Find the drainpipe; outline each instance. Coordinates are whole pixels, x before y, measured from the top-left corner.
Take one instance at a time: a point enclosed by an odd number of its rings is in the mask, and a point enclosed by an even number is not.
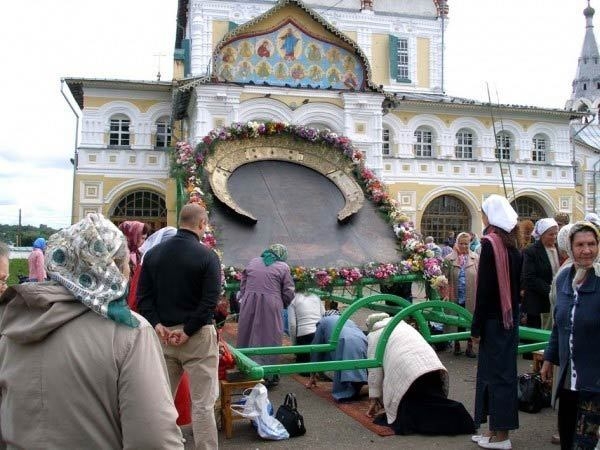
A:
[[[597,208],[597,199],[599,194],[598,189],[598,182],[597,177],[599,169],[600,163],[600,159],[594,163],[593,183],[594,187],[593,206],[593,210],[595,213],[598,209]]]
[[[80,116],[77,110],[73,106],[70,100],[64,92],[65,80],[61,78],[61,93],[75,116],[76,120],[76,127],[74,139],[74,156],[70,160],[73,166],[72,198],[71,215],[71,224],[75,224],[75,185],[76,173],[78,165],[78,140],[79,124]]]

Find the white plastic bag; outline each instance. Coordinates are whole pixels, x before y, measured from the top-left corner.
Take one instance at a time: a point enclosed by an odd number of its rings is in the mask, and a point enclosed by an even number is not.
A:
[[[257,383],[248,393],[244,393],[244,398],[240,404],[232,404],[231,408],[234,414],[251,419],[255,426],[260,437],[264,439],[273,440],[281,440],[289,438],[289,434],[283,425],[272,415],[273,409],[268,394],[267,388],[261,383]]]

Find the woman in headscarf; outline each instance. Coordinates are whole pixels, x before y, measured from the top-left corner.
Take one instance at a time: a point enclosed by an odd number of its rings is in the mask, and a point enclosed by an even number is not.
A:
[[[130,284],[130,290],[127,300],[128,304],[132,310],[137,311],[137,301],[136,297],[137,291],[137,285],[140,274],[140,267],[142,254],[140,249],[147,237],[149,229],[147,224],[137,221],[124,221],[118,227],[122,232],[126,239],[129,252]]]
[[[596,448],[598,437],[597,411],[600,410],[600,388],[597,381],[600,370],[600,354],[597,348],[597,343],[600,339],[600,268],[599,247],[600,235],[597,229],[591,222],[576,222],[570,229],[567,249],[572,265],[560,270],[555,280],[556,290],[556,303],[553,314],[554,320],[551,336],[545,351],[541,374],[543,381],[552,376],[552,365],[560,366],[558,376],[554,378],[557,389],[556,397],[560,399],[558,410],[558,423],[561,449],[580,448]],[[587,414],[582,414],[582,404],[586,404]]]
[[[363,331],[351,320],[347,320],[343,325],[336,348],[330,352],[311,352],[311,362],[345,360],[354,360],[367,359],[367,339]],[[332,390],[332,397],[337,401],[350,401],[358,398],[363,385],[367,383],[367,369],[351,369],[334,371]],[[316,331],[312,341],[312,345],[329,343],[332,335],[338,324],[340,317],[338,310],[328,310],[337,312],[324,315],[316,325]],[[317,385],[316,373],[312,373],[306,387],[310,388]]]
[[[549,296],[552,279],[560,267],[559,253],[556,243],[559,227],[554,218],[544,218],[537,221],[532,234],[535,240],[534,244],[526,248],[523,252],[523,262],[521,280],[522,288],[524,292],[523,303],[523,308],[527,316],[526,326],[536,328],[542,328],[542,314],[547,314],[550,310]]]
[[[28,258],[28,269],[29,267],[28,281],[33,282],[39,281],[40,282],[46,280],[46,273],[44,261],[44,253],[46,246],[46,241],[43,237],[39,237],[34,241],[33,245],[33,249],[31,253]]]
[[[474,421],[476,426],[489,421],[489,430],[471,437],[481,448],[512,448],[508,432],[518,428],[517,364],[518,328],[520,290],[521,255],[517,247],[517,214],[510,205],[506,198],[493,194],[482,203],[482,221],[485,226],[479,265],[475,308],[471,330],[471,335],[474,342],[479,344]]]
[[[471,434],[474,430],[473,419],[462,404],[447,398],[449,381],[448,372],[432,347],[417,330],[404,321],[400,321],[391,332],[385,347],[382,367],[368,370],[368,381],[370,405],[367,415],[375,418],[375,423],[393,428],[396,434],[404,435],[416,433],[431,435],[446,435]],[[388,316],[384,313],[376,313],[367,317],[368,341],[367,358],[374,358],[381,336],[391,319],[387,317],[377,321],[376,318]],[[376,321],[370,321],[373,316]]]
[[[479,255],[470,250],[470,234],[466,232],[460,232],[456,239],[453,251],[445,258],[444,271],[449,283],[449,299],[465,308],[472,314],[475,306],[475,296],[477,280],[477,273],[479,262]],[[472,340],[468,339],[465,355],[470,358],[476,358],[476,354],[473,350]],[[459,355],[462,353],[459,340],[454,342],[454,354]],[[465,331],[459,327],[458,331]]]
[[[0,393],[0,415],[2,419],[2,440],[17,448],[83,448],[90,449],[155,448],[183,449],[182,435],[178,427],[160,343],[154,330],[145,319],[129,310],[126,299],[129,276],[129,256],[125,238],[114,224],[99,214],[89,214],[85,219],[51,236],[45,254],[46,269],[52,281],[47,283],[26,283],[10,287],[0,298]]]
[[[241,348],[275,346],[282,346],[283,328],[282,310],[288,307],[295,295],[294,284],[287,262],[287,250],[285,246],[280,244],[273,244],[263,251],[260,257],[253,258],[248,264],[242,273],[239,296],[240,300],[240,309],[238,321],[237,347]],[[274,364],[277,360],[277,356],[257,356],[252,358],[260,364],[265,365]],[[278,382],[278,375],[264,381],[268,388]]]

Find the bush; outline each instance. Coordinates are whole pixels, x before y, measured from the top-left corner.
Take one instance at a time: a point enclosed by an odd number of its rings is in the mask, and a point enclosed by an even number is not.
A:
[[[8,284],[11,285],[18,284],[18,275],[28,276],[29,271],[28,266],[28,260],[25,258],[21,259],[10,259],[9,264],[9,273]]]

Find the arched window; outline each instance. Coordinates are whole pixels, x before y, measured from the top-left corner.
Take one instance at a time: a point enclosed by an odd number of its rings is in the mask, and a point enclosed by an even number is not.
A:
[[[109,145],[113,147],[130,147],[130,119],[123,114],[118,114],[110,117],[110,124]]]
[[[456,236],[459,232],[471,230],[471,219],[469,211],[464,203],[456,197],[448,195],[443,195],[434,199],[426,208],[423,214],[420,228],[424,236],[433,236],[436,243],[440,243],[444,241],[450,232],[454,231]]]
[[[548,139],[545,135],[541,134],[536,134],[533,139],[533,147],[531,159],[536,162],[546,162],[546,153],[548,145]]]
[[[415,157],[433,157],[432,147],[433,149],[433,132],[429,128],[425,127],[419,127],[414,133],[415,138],[415,142],[413,145]]]
[[[503,131],[496,134],[496,146],[495,155],[496,159],[505,160],[510,160],[512,151],[513,141],[511,135],[508,133]]]
[[[162,117],[157,121],[156,126],[156,148],[166,148],[171,146],[171,140],[172,132],[170,123],[170,119],[167,117]]]
[[[455,149],[455,157],[458,159],[473,159],[473,154],[474,136],[471,130],[464,128],[459,130],[456,134]]]
[[[382,154],[383,156],[387,156],[391,155],[390,136],[390,130],[387,126],[382,129]]]
[[[136,220],[148,222],[148,220],[161,222],[164,220],[166,226],[167,211],[164,197],[152,191],[140,190],[128,194],[120,200],[114,209],[111,219],[114,223],[119,223],[125,220]]]
[[[542,207],[539,202],[538,202],[532,198],[525,196],[519,197],[511,202],[511,206],[514,208],[518,215],[520,220],[529,219],[535,222],[540,219],[548,216]]]

